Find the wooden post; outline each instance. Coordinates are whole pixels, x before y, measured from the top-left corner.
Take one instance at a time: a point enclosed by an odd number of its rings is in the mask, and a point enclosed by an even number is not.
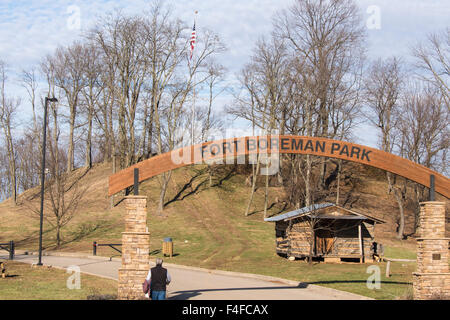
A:
[[[435,177],[432,173],[430,176],[430,180],[429,197],[429,201],[435,201]]]
[[[0,270],[1,278],[6,278],[7,274],[6,273],[5,263],[4,262],[0,262]]]
[[[386,271],[386,277],[389,278],[390,276],[390,267],[391,261],[389,260],[387,260]]]
[[[317,243],[315,228],[315,223],[312,231],[313,239],[313,241],[312,256],[316,256],[317,254]],[[312,257],[310,257],[310,258],[312,262]]]
[[[134,170],[134,195],[137,196],[139,195],[139,170],[140,169],[136,168]]]
[[[364,255],[363,246],[362,231],[362,227],[361,229],[362,222],[360,222],[358,226],[358,233],[359,241],[360,255],[361,255],[360,259],[360,263],[364,263]]]

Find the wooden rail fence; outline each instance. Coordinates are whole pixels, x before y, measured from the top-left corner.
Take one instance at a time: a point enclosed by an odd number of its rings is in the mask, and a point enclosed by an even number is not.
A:
[[[15,245],[14,241],[10,241],[7,243],[0,243],[0,250],[5,250],[9,252],[9,260],[14,260],[15,250]]]

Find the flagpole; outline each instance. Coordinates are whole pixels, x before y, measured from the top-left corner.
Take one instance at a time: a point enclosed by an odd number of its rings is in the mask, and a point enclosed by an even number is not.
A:
[[[195,72],[193,75],[193,100],[192,111],[192,115],[191,136],[192,143],[190,144],[194,145],[194,128],[195,110],[195,102],[196,98],[195,81]]]
[[[195,72],[194,70],[193,79],[193,97],[192,114],[192,118],[191,123],[192,121],[191,128],[191,144],[194,145],[194,131],[195,113],[195,105],[196,99],[195,80]],[[194,22],[194,29],[196,29],[196,16],[198,13],[198,11],[195,11]],[[194,57],[195,51],[192,52],[192,57]]]

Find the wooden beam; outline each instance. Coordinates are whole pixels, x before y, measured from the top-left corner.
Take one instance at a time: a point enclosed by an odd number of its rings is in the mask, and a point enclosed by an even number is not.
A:
[[[362,223],[359,223],[358,226],[358,235],[359,239],[360,257],[360,263],[364,263],[364,248],[362,234]]]
[[[415,262],[418,260],[406,259],[395,259],[387,258],[383,258],[384,261],[391,262]]]
[[[391,263],[392,262],[415,262],[418,260],[404,259],[399,259],[383,258],[383,260],[387,262],[386,267],[386,274],[385,274],[387,278],[390,277],[391,273],[390,271]]]
[[[386,270],[386,277],[389,278],[390,276],[390,267],[391,261],[389,260],[387,261]]]
[[[301,154],[340,159],[375,167],[393,173],[430,188],[430,174],[435,176],[435,191],[450,199],[450,179],[430,169],[411,161],[383,151],[365,146],[347,142],[317,137],[287,136],[255,136],[249,137],[233,138],[215,141],[189,146],[156,156],[136,164],[110,176],[108,195],[113,195],[133,185],[134,181],[133,169],[138,168],[140,173],[139,182],[143,181],[165,172],[189,165],[203,163],[207,161],[221,161],[226,164],[228,159],[233,159],[239,156],[254,154]]]

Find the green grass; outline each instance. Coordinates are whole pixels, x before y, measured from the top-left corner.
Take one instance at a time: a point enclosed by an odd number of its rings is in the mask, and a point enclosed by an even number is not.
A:
[[[306,282],[363,295],[377,299],[393,299],[406,295],[411,288],[412,273],[415,269],[415,264],[393,263],[391,267],[392,277],[385,278],[385,263],[375,264],[380,267],[381,290],[369,290],[366,283],[370,275],[366,269],[372,264],[308,264],[301,261],[291,262],[275,254],[274,224],[263,222],[262,212],[248,217],[243,216],[247,198],[247,194],[230,190],[232,186],[241,184],[240,177],[235,177],[225,182],[223,188],[204,189],[194,200],[201,202],[201,219],[196,218],[196,213],[189,211],[189,200],[172,203],[166,210],[169,216],[163,219],[154,215],[150,207],[148,223],[151,234],[151,251],[157,252],[161,249],[163,238],[173,237],[175,256],[171,258],[165,257],[166,261],[171,263],[213,269],[259,274]],[[404,249],[387,247],[385,251],[389,253],[391,258],[414,257],[415,253]],[[263,199],[261,194],[256,199],[255,207],[261,208]],[[163,257],[160,252],[151,257]],[[276,208],[270,213],[275,213]]]
[[[385,247],[384,256],[388,258],[399,259],[409,259],[413,260],[417,259],[417,257],[416,252],[403,248],[396,247],[392,247],[388,246],[390,247]]]
[[[365,283],[371,274],[367,273],[367,268],[372,264],[319,264],[309,265],[301,261],[291,262],[275,254],[275,237],[274,224],[263,222],[263,187],[257,190],[250,216],[244,216],[249,194],[249,187],[245,186],[245,175],[235,174],[219,183],[219,179],[227,176],[227,167],[213,179],[214,187],[208,187],[208,176],[202,170],[202,166],[191,166],[175,171],[166,197],[166,201],[173,200],[165,209],[163,215],[158,215],[156,210],[159,196],[159,184],[157,178],[150,179],[140,185],[140,194],[148,196],[148,224],[151,240],[150,246],[151,258],[162,257],[161,253],[163,238],[173,237],[175,257],[164,258],[166,262],[183,265],[205,268],[259,274],[306,282],[359,294],[378,299],[392,299],[407,295],[411,287],[412,273],[415,269],[415,264],[392,263],[392,277],[385,278],[385,263],[379,263],[381,279],[381,290],[370,290]],[[125,210],[123,203],[112,210],[108,209],[109,199],[100,191],[91,195],[93,205],[81,207],[77,216],[65,229],[63,234],[65,241],[61,251],[92,253],[92,241],[103,243],[120,243],[124,225],[123,217]],[[21,224],[9,227],[8,235],[0,235],[4,240],[21,235],[22,239],[17,249],[36,249],[38,244],[34,220],[24,220]],[[392,246],[385,248],[385,256],[392,258],[415,259],[415,252],[406,249]],[[51,249],[54,242],[53,234],[46,225],[44,239],[44,246]],[[173,198],[189,179],[199,173],[191,188],[187,188],[177,200]],[[98,255],[108,256],[117,255],[111,248],[102,247],[98,249]],[[281,205],[276,203],[269,211],[269,215],[277,214],[282,210]],[[269,205],[279,194],[276,188],[271,188]],[[13,233],[21,229],[29,232]]]
[[[4,279],[0,278],[0,300],[84,300],[91,296],[109,295],[112,296],[117,296],[117,281],[81,274],[80,283],[80,289],[68,289],[67,284],[68,279],[71,275],[63,270],[45,267],[33,268],[28,264],[11,261],[6,261],[6,268],[8,276]]]

